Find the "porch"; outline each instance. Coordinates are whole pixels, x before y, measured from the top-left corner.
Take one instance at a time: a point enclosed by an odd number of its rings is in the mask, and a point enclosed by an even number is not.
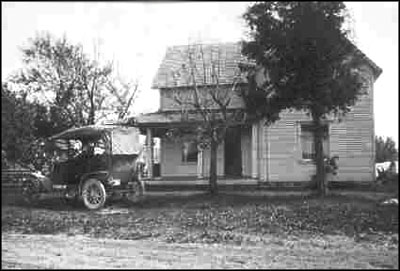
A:
[[[141,134],[146,136],[144,153],[146,165],[146,177],[156,183],[159,181],[166,183],[171,180],[180,182],[183,180],[189,181],[195,184],[194,181],[203,182],[208,178],[211,154],[209,148],[203,146],[203,141],[198,141],[195,131],[201,121],[196,113],[189,113],[183,118],[181,112],[170,111],[162,112],[163,111],[138,116],[132,125],[139,127]],[[239,179],[244,180],[251,180],[255,182],[260,179],[265,162],[261,157],[262,140],[261,131],[258,123],[235,123],[231,124],[226,132],[225,138],[218,147],[217,152],[217,172],[218,178],[225,182],[229,180],[228,182],[238,182]],[[177,135],[174,133],[178,131]]]

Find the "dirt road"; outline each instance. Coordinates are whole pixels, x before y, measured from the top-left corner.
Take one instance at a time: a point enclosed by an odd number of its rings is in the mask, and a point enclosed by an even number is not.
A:
[[[124,240],[98,239],[79,236],[53,235],[31,235],[7,233],[2,235],[2,268],[159,268],[278,268],[396,268],[398,264],[398,252],[396,248],[390,249],[383,247],[374,247],[361,243],[356,243],[352,240],[344,237],[331,236],[330,239],[322,239],[313,241],[297,239],[283,241],[275,240],[272,236],[270,245],[251,245],[241,246],[217,244],[171,244],[154,240]]]

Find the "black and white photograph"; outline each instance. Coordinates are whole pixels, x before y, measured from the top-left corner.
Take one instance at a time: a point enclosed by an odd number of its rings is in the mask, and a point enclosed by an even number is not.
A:
[[[2,1],[1,75],[2,79],[1,162],[2,269],[398,269],[398,135],[399,53],[398,2],[321,2],[113,1],[24,2]]]

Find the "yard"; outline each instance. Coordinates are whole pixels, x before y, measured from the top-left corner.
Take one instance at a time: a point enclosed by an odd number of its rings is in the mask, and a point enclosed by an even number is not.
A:
[[[275,197],[223,194],[214,198],[204,194],[188,196],[150,196],[139,206],[130,206],[117,202],[100,211],[93,212],[64,205],[57,199],[46,199],[36,206],[26,206],[18,202],[2,202],[2,267],[43,268],[117,267],[134,268],[336,268],[398,268],[398,206],[377,204],[383,198],[348,195],[332,195],[323,199],[315,196],[303,197]]]

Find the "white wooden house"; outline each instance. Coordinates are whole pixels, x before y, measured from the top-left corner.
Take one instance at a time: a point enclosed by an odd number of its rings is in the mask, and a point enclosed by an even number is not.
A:
[[[307,182],[315,172],[315,165],[311,159],[313,155],[312,141],[312,134],[310,130],[311,119],[304,112],[293,112],[287,111],[281,113],[281,119],[270,126],[263,125],[263,120],[250,122],[232,127],[218,150],[217,161],[217,172],[219,177],[237,177],[245,179],[255,179],[261,182],[271,183],[278,182]],[[155,176],[150,171],[150,177],[156,177],[163,179],[183,177],[189,179],[203,178],[208,177],[210,153],[209,149],[199,150],[195,138],[187,139],[181,143],[166,136],[170,127],[194,125],[200,118],[194,114],[183,120],[179,106],[173,98],[173,91],[190,92],[190,86],[180,79],[179,69],[188,63],[184,53],[188,46],[172,46],[167,49],[166,54],[153,81],[153,88],[158,89],[160,93],[160,109],[156,112],[139,116],[136,120],[138,125],[146,136],[149,147],[153,137],[160,137],[160,173]],[[325,154],[329,156],[337,155],[339,159],[338,181],[371,181],[375,179],[374,161],[375,159],[374,138],[373,85],[382,70],[355,47],[355,52],[363,61],[362,68],[366,76],[366,92],[340,123],[332,117],[326,121],[326,138],[324,142]],[[240,63],[246,60],[241,54],[241,47],[240,42],[202,45],[202,48],[206,61],[212,58],[212,54],[217,51],[222,58],[219,65],[220,73],[220,85],[230,86]],[[233,109],[243,108],[244,104],[241,96],[237,95],[228,106]],[[246,87],[246,81],[241,87]],[[150,152],[150,162],[152,156]]]

